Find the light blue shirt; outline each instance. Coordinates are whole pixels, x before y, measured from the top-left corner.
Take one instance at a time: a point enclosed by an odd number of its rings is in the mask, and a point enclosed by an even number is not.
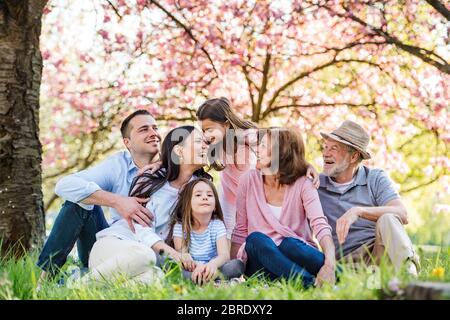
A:
[[[124,196],[128,196],[129,190],[132,182],[137,173],[138,169],[128,151],[121,151],[109,157],[105,160],[97,165],[62,178],[57,183],[55,187],[55,193],[63,199],[69,201],[76,203],[83,208],[88,210],[92,210],[94,206],[81,203],[82,200],[88,197],[96,191],[101,190]],[[114,209],[110,208],[111,217],[113,221],[121,219],[121,215]]]
[[[200,233],[193,231],[190,232],[190,236],[189,253],[192,257],[194,261],[203,263],[207,263],[218,255],[217,250],[217,240],[222,237],[226,237],[226,229],[223,221],[216,219],[211,219],[209,223],[208,227],[204,232]],[[173,237],[186,238],[186,234],[183,232],[181,224],[177,223],[174,227],[173,233]]]

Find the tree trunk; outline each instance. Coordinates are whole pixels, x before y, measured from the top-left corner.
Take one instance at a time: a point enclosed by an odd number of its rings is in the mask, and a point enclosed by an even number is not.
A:
[[[40,244],[43,238],[45,230],[41,183],[41,156],[42,150],[39,138],[39,96],[42,68],[42,59],[39,49],[39,38],[41,30],[41,19],[46,0],[1,0],[0,5],[0,230],[1,254],[4,255],[9,250],[13,248],[15,253],[22,253]]]

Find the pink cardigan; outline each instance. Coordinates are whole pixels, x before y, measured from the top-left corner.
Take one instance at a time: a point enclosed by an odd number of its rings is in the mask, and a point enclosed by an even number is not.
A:
[[[318,194],[311,181],[304,176],[299,178],[292,184],[287,187],[282,204],[282,212],[279,221],[273,214],[266,201],[263,186],[263,179],[260,171],[252,168],[241,177],[237,193],[237,209],[236,226],[233,233],[232,242],[241,245],[238,254],[238,258],[246,261],[245,246],[245,240],[247,236],[253,232],[258,231],[263,233],[270,237],[278,246],[284,238],[289,237],[298,238],[315,247],[317,246],[312,237],[311,229],[318,241],[328,234],[331,238],[331,228],[326,217],[324,216]]]

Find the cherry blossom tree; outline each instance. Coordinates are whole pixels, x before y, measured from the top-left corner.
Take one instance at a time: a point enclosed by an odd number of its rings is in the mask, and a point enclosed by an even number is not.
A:
[[[432,1],[275,1],[161,1],[110,0],[93,3],[91,8],[84,7],[76,19],[96,22],[88,25],[90,29],[89,47],[80,47],[77,35],[66,41],[54,41],[70,30],[78,30],[67,16],[70,9],[56,3],[48,15],[43,44],[45,61],[43,96],[45,107],[52,115],[71,115],[65,121],[51,122],[43,137],[46,171],[50,190],[55,178],[72,170],[79,170],[120,145],[112,142],[120,140],[113,132],[124,115],[136,108],[147,108],[164,124],[174,124],[173,120],[193,121],[196,108],[205,98],[227,96],[239,114],[262,125],[285,124],[297,126],[307,135],[311,158],[320,167],[320,156],[317,148],[319,131],[330,131],[346,118],[361,122],[371,132],[374,157],[372,164],[388,168],[403,192],[409,192],[443,179],[448,175],[448,147],[449,137],[448,110],[449,54],[447,8]],[[421,146],[420,161],[412,160]]]
[[[442,185],[444,195],[449,193],[449,123],[448,118],[449,84],[449,7],[441,1],[308,0],[276,1],[137,0],[59,1],[43,1],[5,1],[0,4],[0,211],[0,233],[5,248],[20,241],[27,250],[39,242],[43,233],[43,213],[57,200],[52,188],[60,176],[88,167],[121,147],[118,129],[121,119],[135,109],[144,108],[153,113],[162,126],[171,127],[183,121],[194,121],[196,107],[208,97],[228,96],[238,114],[261,125],[289,125],[299,127],[307,140],[310,160],[320,167],[319,132],[333,130],[345,119],[352,119],[364,125],[372,136],[371,151],[375,158],[369,164],[387,168],[403,193],[413,192],[429,185]],[[41,147],[38,134],[43,146],[43,183],[46,207],[42,208],[41,175]],[[42,62],[38,42],[44,13],[40,45],[44,66],[41,83]],[[447,207],[440,205],[434,210],[443,213]]]

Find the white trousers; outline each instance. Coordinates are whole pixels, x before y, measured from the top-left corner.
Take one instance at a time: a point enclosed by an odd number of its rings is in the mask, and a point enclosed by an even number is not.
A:
[[[152,249],[136,241],[124,240],[111,236],[107,236],[95,242],[90,254],[89,261],[89,267],[90,271],[85,280],[100,280],[109,278],[120,274],[137,281],[148,284],[152,283],[157,279],[161,279],[164,275],[161,269],[155,266],[156,260],[156,254]]]

